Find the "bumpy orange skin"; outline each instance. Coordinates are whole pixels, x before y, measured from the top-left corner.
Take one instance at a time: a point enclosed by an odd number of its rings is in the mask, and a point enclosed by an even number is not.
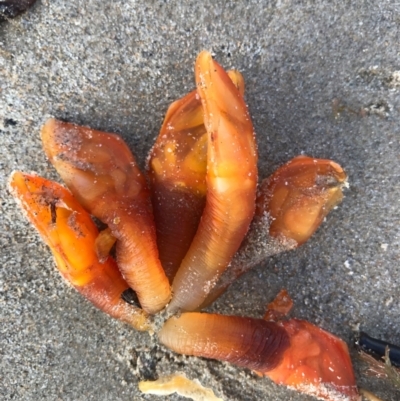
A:
[[[10,190],[26,214],[27,218],[35,227],[52,252],[59,270],[64,278],[97,307],[113,317],[129,323],[139,330],[149,330],[146,314],[142,310],[126,303],[121,297],[122,293],[130,288],[123,278],[114,260],[110,256],[102,264],[98,259],[93,246],[98,235],[98,231],[90,216],[72,196],[68,190],[56,183],[37,176],[30,175],[19,172],[14,172],[10,179]]]
[[[128,147],[119,136],[51,119],[42,127],[42,141],[46,154],[70,190],[87,211],[108,225],[112,233],[117,239],[117,263],[124,277],[137,294],[142,308],[149,313],[155,313],[163,308],[169,300],[171,295],[169,283],[159,260],[154,223],[146,181],[139,169]]]
[[[198,229],[189,249],[173,281],[173,297],[169,307],[170,311],[183,310],[194,310],[201,305],[239,247],[248,229],[253,216],[257,181],[257,154],[252,123],[242,96],[225,71],[214,61],[209,53],[201,52],[197,59],[195,69],[197,90],[202,102],[205,127],[207,131],[207,173],[206,177],[207,189],[206,203]]]

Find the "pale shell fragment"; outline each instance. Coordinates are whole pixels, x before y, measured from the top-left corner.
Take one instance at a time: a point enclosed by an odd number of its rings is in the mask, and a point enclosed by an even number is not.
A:
[[[150,394],[162,396],[169,395],[176,393],[181,396],[188,398],[190,398],[195,401],[223,401],[223,399],[217,397],[211,389],[203,387],[198,380],[194,380],[188,379],[184,373],[178,373],[161,377],[155,381],[141,381],[138,385],[141,392],[145,394]]]

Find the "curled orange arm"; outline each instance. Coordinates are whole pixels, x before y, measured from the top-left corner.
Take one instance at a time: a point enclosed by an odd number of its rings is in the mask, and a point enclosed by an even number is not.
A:
[[[224,70],[214,61],[209,53],[201,52],[196,63],[196,76],[197,90],[203,104],[204,121],[207,132],[207,173],[206,177],[207,187],[206,205],[196,234],[188,251],[173,281],[173,289],[174,295],[170,305],[170,310],[192,310],[201,305],[239,247],[247,231],[254,213],[257,178],[257,155],[252,123],[245,104],[241,95]]]
[[[37,176],[14,172],[10,179],[10,190],[29,220],[35,227],[52,252],[58,268],[63,277],[77,290],[97,307],[113,317],[129,323],[139,330],[148,330],[149,326],[147,322],[146,314],[140,309],[129,304],[122,299],[123,294],[130,289],[128,284],[122,277],[114,260],[110,257],[102,263],[97,258],[94,245],[98,231],[90,216],[73,197],[67,189],[56,183]]]
[[[117,240],[116,249],[118,266],[127,282],[136,292],[142,307],[147,313],[154,313],[162,309],[170,299],[170,285],[158,258],[156,236],[149,194],[145,179],[138,167],[130,151],[122,139],[118,136],[51,119],[42,127],[42,139],[45,152],[70,190],[87,211],[108,225],[113,235]]]

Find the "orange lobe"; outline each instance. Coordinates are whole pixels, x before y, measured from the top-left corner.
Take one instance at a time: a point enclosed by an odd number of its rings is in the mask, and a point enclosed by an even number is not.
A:
[[[342,188],[345,183],[347,176],[341,167],[333,161],[302,156],[298,156],[274,172],[268,179],[263,181],[260,187],[260,193],[257,199],[256,215],[261,215],[267,211],[272,220],[269,232],[274,237],[294,240],[300,245],[307,241],[316,230],[330,211],[343,199]]]
[[[334,401],[344,400],[351,401],[360,401],[347,345],[339,338],[306,321],[294,319],[280,323],[290,337],[290,346],[284,353],[282,362],[274,369],[263,373],[277,383],[292,387],[298,390],[325,400]]]

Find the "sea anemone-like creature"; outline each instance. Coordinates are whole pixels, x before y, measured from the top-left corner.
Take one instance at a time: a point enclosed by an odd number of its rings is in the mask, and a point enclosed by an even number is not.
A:
[[[10,189],[31,222],[51,249],[60,272],[75,288],[106,313],[131,325],[138,330],[156,332],[162,344],[178,353],[218,359],[251,369],[280,383],[325,400],[359,400],[347,346],[342,340],[306,321],[284,318],[292,303],[286,292],[282,292],[270,306],[264,320],[199,312],[221,295],[238,276],[270,255],[302,245],[311,236],[331,209],[341,201],[346,174],[336,162],[302,156],[296,157],[258,185],[257,150],[252,122],[243,98],[244,84],[241,74],[236,71],[225,72],[208,52],[201,52],[195,64],[196,89],[170,106],[158,138],[150,154],[147,176],[140,171],[130,150],[119,136],[51,119],[42,127],[42,139],[45,152],[68,188],[34,175],[14,171],[10,181]],[[99,234],[91,215],[108,227]],[[115,243],[116,261],[109,253]]]

